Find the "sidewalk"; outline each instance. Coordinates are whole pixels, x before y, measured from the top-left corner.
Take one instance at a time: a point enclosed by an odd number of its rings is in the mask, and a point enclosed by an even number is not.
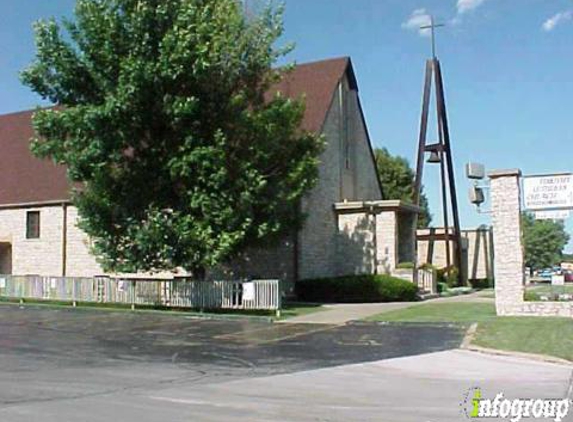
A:
[[[415,302],[366,303],[350,304],[332,304],[324,305],[324,310],[283,320],[277,321],[277,323],[301,323],[324,324],[344,324],[351,321],[364,319],[370,316],[395,310],[432,303],[449,302],[472,302],[493,303],[494,299],[480,297],[478,293],[434,299],[425,301]]]

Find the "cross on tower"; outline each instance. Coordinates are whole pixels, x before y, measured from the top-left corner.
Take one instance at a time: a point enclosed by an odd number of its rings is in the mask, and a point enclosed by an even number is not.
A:
[[[430,24],[428,25],[421,26],[420,29],[430,29],[431,31],[431,36],[432,54],[432,58],[436,58],[436,54],[435,35],[435,28],[442,27],[446,26],[443,24],[436,24],[432,15],[429,16],[430,20]]]

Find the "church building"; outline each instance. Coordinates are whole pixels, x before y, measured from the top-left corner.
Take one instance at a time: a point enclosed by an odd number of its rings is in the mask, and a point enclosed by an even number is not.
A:
[[[320,159],[318,183],[303,199],[301,206],[307,217],[303,228],[272,249],[248,251],[230,264],[209,272],[212,278],[228,277],[278,278],[285,281],[363,273],[392,273],[399,262],[411,262],[415,260],[414,222],[418,207],[385,197],[377,174],[372,147],[359,98],[357,81],[350,58],[335,58],[296,66],[269,94],[278,91],[291,98],[305,98],[306,109],[302,125],[303,129],[323,134],[327,143]],[[0,180],[0,274],[60,276],[92,276],[105,274],[90,251],[90,240],[77,226],[78,216],[76,208],[70,203],[70,186],[66,177],[66,169],[49,161],[35,158],[28,149],[33,133],[31,121],[33,110],[0,116],[0,167],[3,171]]]

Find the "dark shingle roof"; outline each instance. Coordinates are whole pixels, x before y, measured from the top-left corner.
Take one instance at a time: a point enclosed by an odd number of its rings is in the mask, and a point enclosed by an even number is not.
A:
[[[300,98],[304,96],[306,105],[305,114],[302,125],[303,129],[314,132],[320,132],[330,106],[334,92],[340,80],[348,68],[349,71],[351,85],[354,89],[356,85],[350,64],[350,58],[344,57],[297,65],[293,70],[284,77],[280,83],[273,87],[267,95],[271,95],[279,91],[289,98]]]
[[[34,134],[31,122],[33,111],[24,111],[0,116],[0,205],[18,204],[65,200],[69,198],[69,184],[66,177],[66,169],[62,166],[57,166],[49,160],[42,160],[34,157],[29,149],[30,141]]]
[[[0,116],[0,206],[55,201],[64,201],[70,198],[70,185],[67,180],[65,167],[55,165],[49,160],[42,160],[34,157],[29,150],[30,139],[34,136],[31,119],[34,110],[29,110]],[[298,65],[278,84],[269,91],[268,95],[272,95],[278,91],[291,98],[305,97],[306,107],[302,127],[306,130],[320,133],[336,88],[343,75],[348,71],[351,87],[357,88],[349,58],[333,59]]]

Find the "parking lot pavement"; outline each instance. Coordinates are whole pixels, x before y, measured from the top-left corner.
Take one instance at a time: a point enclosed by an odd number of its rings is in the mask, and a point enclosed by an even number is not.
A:
[[[535,363],[527,365],[457,350],[464,330],[456,326],[442,325],[357,323],[343,325],[305,324],[274,324],[253,320],[198,320],[182,315],[141,312],[114,312],[98,310],[2,305],[0,309],[0,422],[120,421],[125,422],[165,421],[170,422],[237,420],[241,421],[390,420],[394,421],[445,420],[458,414],[451,408],[467,388],[477,385],[490,389],[501,388],[521,394],[563,394],[569,369]]]
[[[0,305],[0,421],[23,420],[38,421],[58,420],[58,412],[67,407],[80,411],[91,408],[89,417],[84,415],[79,420],[104,420],[105,409],[96,412],[95,408],[114,398],[120,397],[127,402],[139,394],[158,393],[169,387],[180,388],[304,371],[450,349],[459,347],[464,330],[454,326],[387,325],[372,323],[358,323],[345,325],[275,324],[250,319],[236,320],[201,320],[182,315],[141,312],[134,313],[96,310],[31,306]],[[52,420],[44,413],[53,408]]]

